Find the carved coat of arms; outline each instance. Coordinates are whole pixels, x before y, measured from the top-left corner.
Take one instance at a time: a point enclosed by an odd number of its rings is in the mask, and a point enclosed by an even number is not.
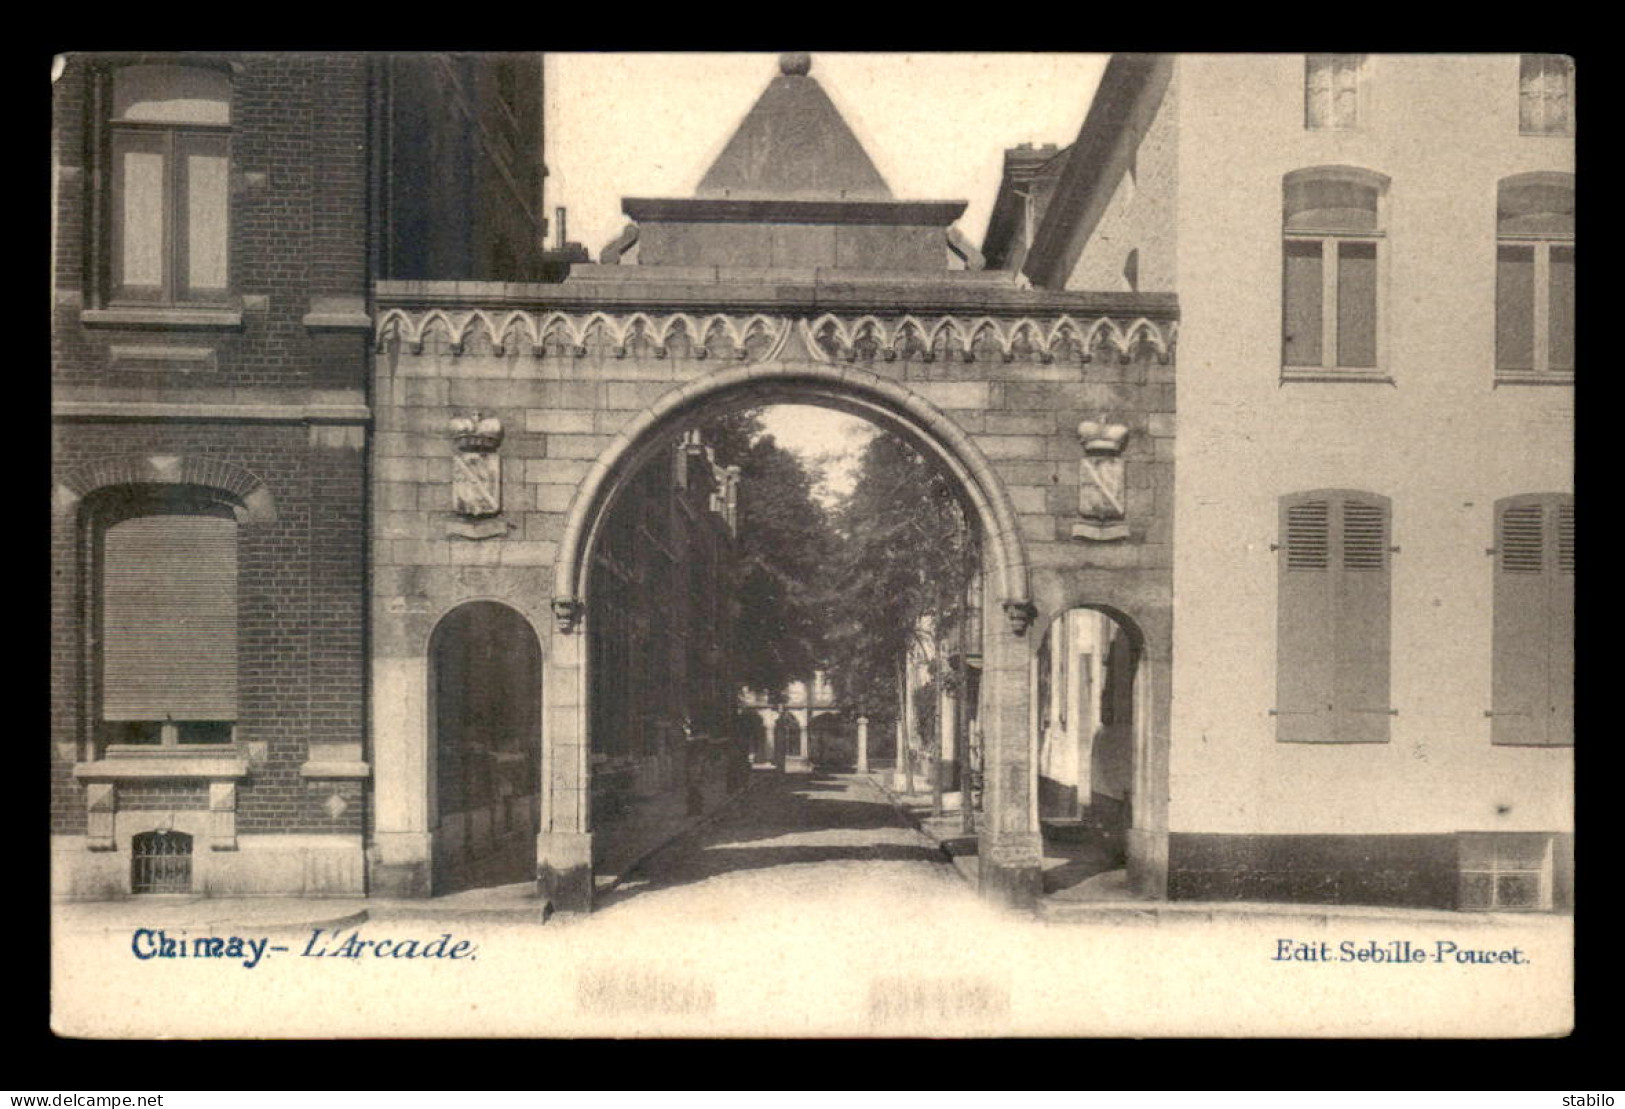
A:
[[[1126,522],[1125,464],[1121,454],[1129,431],[1127,425],[1097,419],[1080,422],[1077,431],[1085,452],[1079,467],[1079,513],[1084,522],[1073,526],[1074,538],[1101,540],[1126,538],[1129,533]]]
[[[495,417],[480,415],[477,411],[472,417],[460,416],[451,421],[450,428],[455,448],[453,455],[453,495],[455,512],[467,518],[478,519],[496,516],[501,512],[501,465],[498,450],[504,434],[501,422]]]

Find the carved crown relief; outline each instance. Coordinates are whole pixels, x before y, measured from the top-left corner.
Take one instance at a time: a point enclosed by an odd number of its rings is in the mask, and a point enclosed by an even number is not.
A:
[[[472,539],[483,539],[507,533],[509,526],[494,519],[502,513],[500,446],[505,435],[500,419],[476,412],[471,416],[456,416],[448,424],[454,448],[452,474],[453,511],[459,519],[452,523],[451,534]]]

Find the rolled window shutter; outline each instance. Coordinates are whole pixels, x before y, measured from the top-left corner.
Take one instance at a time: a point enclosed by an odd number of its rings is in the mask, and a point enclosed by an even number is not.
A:
[[[1284,503],[1282,513],[1282,542],[1278,594],[1277,674],[1277,737],[1278,741],[1332,741],[1333,628],[1330,501],[1319,499]]]
[[[1494,596],[1492,683],[1492,744],[1541,745],[1550,742],[1550,679],[1551,645],[1554,632],[1551,619],[1551,586],[1546,573],[1549,566],[1545,505],[1527,500],[1501,506],[1497,527],[1497,567]]]
[[[150,515],[123,520],[107,528],[103,536],[102,588],[103,718],[110,721],[229,721],[237,719],[237,562],[235,522],[228,518],[199,515]]]
[[[1341,572],[1336,580],[1337,606],[1335,684],[1333,700],[1336,738],[1344,742],[1387,742],[1390,731],[1390,566],[1388,533],[1389,515],[1386,503],[1350,497],[1342,501],[1337,541]]]

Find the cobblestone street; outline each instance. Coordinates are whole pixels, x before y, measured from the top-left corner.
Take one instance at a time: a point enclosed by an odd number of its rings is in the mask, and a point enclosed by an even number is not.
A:
[[[935,845],[906,823],[882,792],[866,777],[854,775],[790,774],[759,770],[748,792],[715,819],[639,864],[600,904],[608,914],[641,915],[644,910],[688,912],[695,905],[735,904],[740,910],[789,898],[798,902],[840,900],[871,896],[878,885],[885,887],[887,898],[949,903],[974,902],[974,896]]]

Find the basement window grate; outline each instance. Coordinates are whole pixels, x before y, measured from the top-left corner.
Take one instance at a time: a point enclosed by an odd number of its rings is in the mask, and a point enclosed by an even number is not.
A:
[[[132,842],[132,894],[157,894],[190,893],[192,888],[193,836],[173,831],[155,831],[134,835]]]
[[[1463,833],[1459,843],[1459,909],[1469,911],[1539,911],[1551,908],[1552,837],[1544,834],[1514,833]]]

